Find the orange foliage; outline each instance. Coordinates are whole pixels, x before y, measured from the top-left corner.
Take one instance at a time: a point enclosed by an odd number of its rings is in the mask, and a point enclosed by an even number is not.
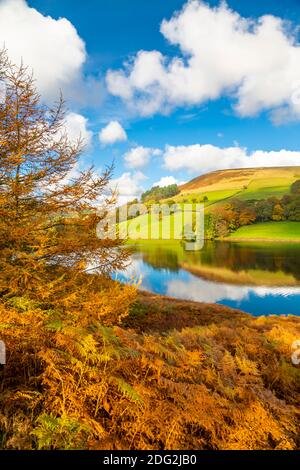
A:
[[[294,318],[280,319],[253,319],[247,315],[199,322],[189,326],[189,306],[186,312],[186,327],[178,331],[168,328],[146,331],[138,323],[139,317],[151,313],[151,305],[137,304],[135,286],[124,286],[111,280],[107,274],[125,265],[127,253],[119,248],[119,240],[97,240],[95,227],[100,218],[93,205],[106,188],[110,177],[110,170],[99,177],[90,168],[71,180],[67,177],[78,161],[81,143],[71,144],[62,132],[63,120],[62,101],[53,111],[41,105],[32,80],[23,67],[13,67],[3,51],[0,55],[0,78],[7,86],[6,101],[0,105],[0,331],[7,350],[7,363],[0,372],[0,446],[6,449],[232,449],[299,449],[299,370],[290,363],[289,344],[299,336],[299,321]],[[98,266],[98,273],[85,271],[90,265]],[[114,195],[103,207],[108,211]],[[159,308],[156,312],[156,327],[161,313]],[[179,314],[174,307],[173,316]]]

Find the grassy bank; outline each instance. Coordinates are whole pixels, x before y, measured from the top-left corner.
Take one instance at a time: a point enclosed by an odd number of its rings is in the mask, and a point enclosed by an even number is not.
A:
[[[248,241],[287,242],[300,242],[300,222],[288,221],[283,221],[281,222],[274,222],[256,223],[252,225],[246,225],[231,233],[228,237],[219,239],[219,240],[232,241]],[[180,240],[174,240],[174,235],[173,216],[171,216],[170,225],[170,240],[162,240],[164,239],[154,240],[150,239],[150,233],[146,230],[147,216],[141,216],[136,219],[141,223],[140,238],[136,239],[129,239],[128,244],[144,243],[143,244],[156,246],[160,244],[164,246],[172,246],[180,245]],[[160,220],[159,225],[159,233],[161,233],[162,227],[162,223]]]
[[[250,225],[245,226],[240,228],[235,232],[225,239],[228,240],[239,240],[237,241],[246,240],[248,241],[253,240],[284,241],[300,242],[300,222],[289,222],[285,221],[283,222],[269,222]]]

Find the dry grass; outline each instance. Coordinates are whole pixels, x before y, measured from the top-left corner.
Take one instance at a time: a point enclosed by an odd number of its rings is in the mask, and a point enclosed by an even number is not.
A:
[[[216,191],[232,189],[241,190],[246,186],[251,185],[251,187],[258,189],[264,187],[276,186],[280,185],[289,187],[300,175],[300,167],[282,167],[278,168],[253,168],[245,169],[223,170],[216,171],[198,177],[185,184],[180,187],[181,193],[199,192],[204,193],[208,191]]]

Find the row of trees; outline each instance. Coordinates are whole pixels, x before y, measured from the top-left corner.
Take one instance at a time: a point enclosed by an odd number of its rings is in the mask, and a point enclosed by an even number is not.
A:
[[[249,225],[254,223],[272,221],[300,221],[300,194],[291,191],[291,194],[284,195],[282,198],[271,197],[267,199],[244,201],[235,199],[224,205],[219,206],[210,212],[206,217],[206,233],[208,238],[225,237],[239,228],[245,225]]]
[[[163,199],[174,197],[176,195],[180,192],[178,187],[177,184],[174,184],[163,187],[155,186],[141,195],[141,201],[144,202],[158,202]]]

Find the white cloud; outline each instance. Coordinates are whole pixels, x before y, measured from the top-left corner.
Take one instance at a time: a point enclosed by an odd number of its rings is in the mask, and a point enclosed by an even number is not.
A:
[[[224,94],[230,94],[236,98],[236,111],[242,116],[251,116],[263,110],[276,110],[274,119],[278,121],[278,110],[285,109],[285,115],[300,119],[300,47],[297,41],[297,31],[292,31],[290,25],[282,19],[267,14],[255,20],[243,18],[237,13],[229,9],[225,2],[214,8],[199,0],[190,0],[179,13],[174,14],[170,20],[162,22],[160,30],[169,43],[179,47],[181,53],[178,57],[170,58],[164,56],[158,51],[140,51],[131,61],[124,65],[124,70],[109,71],[106,78],[109,92],[121,98],[142,115],[149,115],[159,112],[167,112],[175,106],[198,105],[208,100],[214,100]]]
[[[45,99],[52,99],[58,95],[60,87],[64,92],[70,87],[81,79],[81,70],[86,57],[85,45],[72,24],[65,18],[54,19],[49,16],[44,16],[34,8],[29,7],[25,0],[1,0],[0,5],[0,46],[5,45],[12,61],[19,64],[22,58],[25,65],[33,69],[39,91]]]
[[[110,145],[116,143],[116,142],[125,141],[127,140],[127,135],[125,131],[121,125],[118,121],[111,121],[110,123],[99,132],[99,139],[102,144],[106,145]]]
[[[117,190],[119,196],[118,201],[119,204],[124,204],[136,198],[139,198],[144,191],[144,187],[140,184],[147,178],[142,172],[139,171],[134,173],[128,172],[123,173],[120,177],[111,180],[109,184],[110,189]]]
[[[79,138],[81,138],[85,146],[89,146],[91,144],[92,136],[92,132],[88,130],[87,125],[88,127],[88,120],[83,116],[76,113],[72,112],[67,114],[64,127],[67,134],[71,142],[75,143]]]
[[[222,283],[218,283],[218,287],[216,290],[216,283],[192,276],[187,280],[183,281],[175,279],[168,282],[166,295],[178,298],[210,303],[215,303],[227,299],[234,301],[240,301],[247,300],[252,295],[262,298],[272,295],[280,295],[284,296],[291,295],[299,295],[300,289],[292,287],[285,287],[281,288],[275,287],[263,287],[241,286],[236,286]]]
[[[140,146],[131,149],[124,155],[124,159],[127,167],[132,168],[141,168],[145,166],[149,163],[150,159],[152,156],[156,156],[161,154],[161,151],[158,149],[156,149]]]
[[[179,183],[177,179],[172,176],[166,176],[164,177],[163,177],[158,181],[153,184],[153,186],[157,186],[162,187],[168,186],[173,184],[177,184]]]
[[[188,146],[166,146],[163,156],[164,163],[164,167],[172,171],[186,170],[191,173],[203,173],[219,169],[256,167],[285,166],[300,165],[300,152],[287,150],[283,149],[279,151],[265,151],[259,150],[252,152],[248,152],[246,148],[242,148],[237,146],[233,147],[222,148],[208,144],[202,145],[197,144]]]

